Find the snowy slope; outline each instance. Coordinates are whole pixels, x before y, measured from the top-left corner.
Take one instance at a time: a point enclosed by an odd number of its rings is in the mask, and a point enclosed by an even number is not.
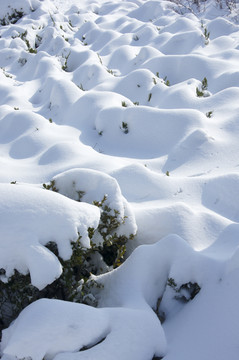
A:
[[[120,228],[128,234],[138,231],[135,239],[128,244],[127,255],[132,254],[120,268],[95,279],[105,285],[99,296],[99,309],[53,300],[40,300],[24,310],[14,324],[4,331],[1,350],[4,360],[19,359],[30,356],[34,359],[99,359],[150,360],[155,356],[164,356],[164,360],[239,359],[238,283],[239,279],[239,205],[238,115],[239,77],[239,33],[237,5],[207,0],[198,7],[188,1],[179,3],[155,0],[89,0],[22,0],[14,1],[0,0],[0,192],[0,235],[0,268],[6,270],[6,279],[16,269],[24,274],[30,271],[33,284],[41,288],[62,274],[58,259],[44,247],[53,237],[65,258],[70,256],[69,242],[77,239],[77,232],[81,232],[83,246],[89,247],[88,227],[96,227],[99,221],[99,209],[89,204],[94,200],[100,201],[107,192],[109,204],[128,220]],[[52,179],[56,181],[61,195],[38,189]],[[191,293],[184,285],[192,283],[200,285],[200,290],[188,303]],[[86,192],[80,204],[75,201],[79,190]],[[162,326],[157,315],[165,317]],[[54,334],[54,344],[49,339],[49,334]],[[88,350],[79,352],[85,345]]]

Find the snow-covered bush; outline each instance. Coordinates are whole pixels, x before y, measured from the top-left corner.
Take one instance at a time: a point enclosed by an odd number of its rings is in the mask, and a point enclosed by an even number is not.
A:
[[[101,254],[103,263],[97,268],[95,272],[100,272],[100,266],[104,265],[115,267],[119,266],[123,260],[128,240],[132,239],[136,233],[137,227],[133,213],[126,199],[122,196],[120,188],[116,180],[110,176],[98,171],[86,169],[72,169],[54,177],[50,185],[53,189],[70,198],[75,200],[93,204],[101,209],[101,216],[99,225],[96,231],[92,235],[91,241],[92,249]]]
[[[33,11],[40,5],[40,1],[38,0],[15,0],[11,1],[1,0],[0,3],[0,25],[4,26],[10,24],[14,24],[26,14]]]
[[[200,85],[198,86],[200,87],[196,87],[196,93],[197,97],[206,97],[210,96],[210,94],[208,90],[207,92],[208,86],[207,78],[205,77],[204,77]]]
[[[89,234],[91,241],[91,247],[87,249],[82,248],[78,242],[73,244],[73,253],[71,258],[65,262],[61,261],[63,268],[63,274],[51,287],[51,292],[54,286],[54,293],[58,293],[57,299],[73,300],[93,305],[96,305],[96,300],[91,294],[93,286],[99,286],[90,278],[92,274],[101,274],[119,266],[124,261],[127,242],[133,240],[137,228],[134,216],[128,203],[122,195],[118,184],[116,180],[108,175],[95,170],[85,169],[72,169],[56,176],[47,184],[43,184],[44,188],[64,195],[79,202],[84,202],[95,205],[101,210],[101,214],[98,228],[89,228]],[[49,244],[51,250],[58,256],[57,249],[54,243]]]
[[[140,360],[151,359],[155,356],[164,356],[166,352],[166,341],[163,329],[157,315],[152,308],[156,308],[157,299],[161,299],[162,309],[168,316],[172,312],[175,290],[166,285],[169,278],[174,278],[180,289],[179,295],[183,295],[183,284],[198,282],[202,285],[205,281],[205,275],[201,269],[208,266],[209,260],[191,249],[189,245],[182,239],[175,235],[171,235],[152,245],[144,245],[137,248],[122,266],[109,273],[96,277],[96,281],[105,285],[101,292],[100,308],[94,308],[81,304],[75,304],[60,301],[43,299],[32,304],[24,310],[10,327],[3,331],[2,351],[4,360],[8,360],[8,356],[15,356],[19,359],[30,356],[34,360],[39,360],[45,357],[64,360],[88,359],[109,360],[135,359]],[[191,295],[191,301],[197,295],[198,291]],[[171,289],[173,294],[167,291]],[[188,306],[185,302],[182,306]]]
[[[78,203],[59,194],[24,185],[0,184],[0,280],[1,301],[0,305],[1,319],[3,328],[23,308],[33,300],[40,296],[42,290],[62,275],[62,265],[60,259],[67,262],[72,256],[72,248],[78,244],[85,249],[90,248],[90,238],[88,228],[97,228],[100,218],[100,210],[95,206],[84,203]],[[47,248],[47,244],[52,241],[56,244],[59,258]]]
[[[0,290],[2,295],[0,303],[0,314],[2,321],[2,327],[6,327],[15,316],[25,307],[32,302],[43,297],[90,303],[92,305],[96,305],[95,299],[91,294],[91,289],[94,285],[99,286],[90,278],[91,273],[98,274],[120,265],[124,259],[127,241],[134,237],[136,230],[136,223],[128,204],[122,196],[118,183],[111,177],[96,171],[84,169],[76,169],[59,174],[48,184],[44,184],[44,189],[37,189],[20,185],[1,185],[0,190],[9,194],[9,202],[3,195],[0,205],[0,211],[4,214],[1,220],[0,229],[3,235],[0,244],[2,252],[0,256]],[[7,227],[14,218],[14,224],[10,231]],[[14,242],[14,251],[10,251],[12,242]],[[73,234],[70,226],[76,226]],[[7,250],[5,242],[9,238]]]

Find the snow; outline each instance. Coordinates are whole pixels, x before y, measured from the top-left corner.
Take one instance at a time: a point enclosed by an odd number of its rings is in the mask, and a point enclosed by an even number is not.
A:
[[[151,360],[155,355],[166,360],[238,359],[238,344],[239,218],[238,131],[239,29],[238,5],[208,0],[197,5],[188,1],[144,0],[121,1],[115,0],[17,0],[0,0],[0,281],[7,282],[16,270],[23,274],[30,274],[32,284],[40,290],[61,276],[62,268],[59,259],[45,246],[52,241],[56,242],[61,259],[68,260],[72,253],[71,243],[79,239],[84,248],[102,243],[102,236],[96,231],[91,240],[87,228],[97,229],[102,211],[92,203],[104,200],[110,215],[116,214],[120,224],[116,235],[136,236],[127,243],[127,259],[119,268],[91,278],[101,286],[93,295],[98,299],[98,307],[51,299],[41,299],[26,307],[9,327],[2,331],[1,359],[64,360],[90,359],[101,360]],[[42,184],[55,183],[58,193],[44,189]],[[200,291],[191,299],[190,286],[200,286]]]
[[[40,289],[42,289],[61,275],[62,270],[61,265],[56,256],[43,246],[52,241],[56,243],[58,247],[60,257],[65,260],[69,259],[72,253],[71,242],[75,242],[78,238],[80,233],[81,237],[80,242],[86,248],[90,248],[90,240],[88,236],[88,227],[97,228],[100,217],[100,212],[97,207],[83,203],[78,203],[56,193],[24,185],[4,184],[0,184],[0,209],[1,253],[0,258],[1,268],[5,269],[6,273],[4,277],[5,281],[13,274],[15,269],[22,273],[30,272],[32,284]]]
[[[77,200],[79,199],[79,192],[80,194],[80,200],[87,203],[91,204],[95,202],[101,202],[106,197],[104,205],[109,208],[108,214],[112,216],[116,216],[117,220],[122,224],[116,229],[116,234],[121,235],[129,236],[132,234],[136,235],[137,229],[137,225],[135,219],[135,217],[130,205],[124,197],[122,196],[120,188],[116,180],[112,177],[99,171],[87,169],[78,169],[80,168],[66,171],[52,178],[56,187],[60,193],[72,199]],[[95,242],[97,236],[95,232],[92,241]]]
[[[165,344],[163,332],[160,324],[152,310],[150,314],[135,309],[119,308],[113,308],[97,309],[80,304],[68,303],[57,300],[51,300],[43,299],[34,303],[24,310],[12,327],[8,329],[3,340],[3,346],[5,341],[11,343],[6,348],[6,353],[10,355],[18,354],[21,357],[30,356],[34,359],[41,359],[45,356],[49,359],[63,359],[67,358],[71,360],[82,359],[111,359],[114,352],[114,358],[118,360],[124,358],[136,357],[142,360],[151,356],[151,357],[157,352],[162,354],[165,350]],[[97,347],[93,347],[86,351],[78,351],[85,346],[89,347],[97,343],[103,340]],[[37,326],[39,332],[35,333],[35,326]],[[15,326],[18,330],[17,332],[13,331]],[[140,340],[141,346],[137,347]],[[61,350],[59,354],[59,343]],[[43,313],[45,316],[38,316]]]

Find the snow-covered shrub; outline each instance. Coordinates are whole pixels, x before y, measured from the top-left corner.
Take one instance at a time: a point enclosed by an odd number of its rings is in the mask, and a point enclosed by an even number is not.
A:
[[[82,248],[80,242],[74,242],[72,257],[66,261],[60,259],[63,269],[61,277],[50,286],[51,293],[57,294],[56,298],[73,301],[77,301],[93,305],[97,303],[91,293],[94,286],[99,287],[90,276],[93,274],[97,275],[108,271],[119,266],[124,260],[127,242],[134,238],[137,228],[133,214],[126,200],[122,195],[118,184],[116,180],[108,175],[95,170],[83,169],[74,169],[62,173],[56,176],[47,184],[42,184],[45,189],[60,193],[70,198],[79,202],[83,201],[94,205],[101,210],[101,215],[99,224],[97,229],[89,228],[89,236],[91,240],[91,247],[88,249]],[[51,243],[49,248],[59,257],[56,244]]]
[[[0,256],[0,291],[2,295],[0,305],[0,314],[3,328],[7,326],[20,311],[32,302],[43,297],[96,304],[95,298],[91,295],[92,287],[100,287],[93,279],[89,279],[92,274],[100,274],[118,266],[123,262],[126,249],[127,242],[133,238],[137,229],[134,217],[128,204],[122,195],[117,181],[111,177],[100,172],[86,169],[74,169],[58,175],[47,184],[43,184],[43,189],[37,189],[20,185],[6,185],[0,187],[0,191],[9,193],[9,201],[2,196],[0,206],[0,212],[4,214],[0,226],[0,230],[3,235],[0,244],[2,252]],[[15,222],[10,231],[6,225],[10,224],[12,217]],[[10,238],[7,249],[4,239]],[[76,227],[72,234],[71,226]],[[15,251],[11,252],[11,243]]]
[[[187,302],[193,299],[199,292],[201,288],[200,287],[197,283],[193,283],[190,281],[179,286],[178,286],[173,278],[169,278],[167,282],[167,286],[169,286],[175,293],[174,297],[175,299],[183,302]]]
[[[135,219],[132,211],[126,199],[122,196],[120,188],[116,180],[110,176],[98,171],[86,169],[72,169],[54,177],[51,183],[44,186],[50,186],[54,191],[58,191],[62,194],[72,199],[88,203],[93,204],[101,209],[101,216],[99,225],[95,232],[92,233],[91,244],[92,250],[99,253],[102,257],[101,263],[96,270],[97,273],[101,272],[100,267],[110,266],[115,267],[119,266],[123,260],[127,242],[133,238],[137,230]]]
[[[4,17],[0,19],[0,24],[3,26],[10,24],[10,23],[15,24],[18,20],[22,18],[24,14],[23,11],[14,9],[11,9],[9,14],[8,12]]]
[[[205,76],[204,78],[199,86],[200,87],[196,87],[196,93],[197,97],[206,97],[210,96],[210,94],[207,90],[208,88],[208,84],[207,79]]]
[[[166,338],[159,319],[153,310],[156,306],[157,300],[162,299],[159,311],[164,311],[167,317],[175,311],[172,301],[177,301],[170,295],[183,295],[190,293],[191,286],[186,288],[180,285],[200,283],[202,287],[209,274],[201,270],[211,265],[210,260],[192,249],[183,239],[175,235],[169,236],[152,245],[142,245],[136,249],[122,266],[110,272],[96,277],[96,281],[104,284],[98,308],[73,303],[43,299],[32,304],[24,310],[10,327],[3,331],[2,349],[3,355],[3,360],[8,360],[8,356],[14,356],[18,359],[30,357],[34,360],[49,358],[61,360],[91,359],[104,360],[138,359],[143,360],[161,357],[166,354]],[[193,304],[193,298],[199,293],[195,291],[190,296]],[[185,308],[189,305],[185,302],[179,305]],[[174,291],[180,288],[180,293]],[[180,311],[179,306],[176,310]]]
[[[87,249],[82,248],[78,242],[73,244],[73,253],[71,258],[65,262],[61,261],[63,268],[63,275],[51,286],[51,290],[55,288],[54,292],[61,295],[56,298],[61,299],[78,301],[89,304],[95,305],[96,301],[91,293],[94,286],[98,287],[97,283],[91,278],[91,274],[97,275],[108,271],[119,266],[124,260],[127,242],[133,239],[137,229],[136,223],[132,212],[126,200],[122,195],[118,184],[116,180],[108,175],[95,170],[83,169],[74,169],[62,173],[56,176],[47,184],[43,184],[44,188],[52,191],[59,192],[64,195],[79,202],[83,201],[94,205],[101,210],[101,215],[98,227],[89,229],[89,236],[91,240],[91,247]],[[56,244],[49,244],[51,250],[58,256]]]
[[[90,249],[90,240],[89,229],[97,229],[100,218],[100,210],[95,206],[84,203],[79,203],[59,194],[30,186],[5,184],[0,184],[0,291],[1,295],[0,304],[1,327],[6,327],[15,316],[27,305],[38,298],[45,296],[50,297],[62,297],[57,294],[57,287],[53,287],[53,292],[47,285],[54,283],[56,279],[60,277],[63,271],[64,263],[73,258],[75,248]],[[46,247],[52,242],[56,243],[58,257]]]
[[[19,20],[26,14],[27,14],[32,11],[33,11],[39,6],[40,2],[39,0],[15,0],[11,1],[1,0],[0,3],[0,25],[3,26],[11,24],[14,24]]]

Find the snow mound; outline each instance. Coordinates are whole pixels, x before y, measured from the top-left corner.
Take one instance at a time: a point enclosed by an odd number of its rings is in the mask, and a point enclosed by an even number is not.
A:
[[[164,334],[160,323],[152,310],[142,310],[122,308],[108,308],[96,309],[85,305],[54,300],[42,299],[32,304],[23,311],[12,326],[3,332],[2,349],[4,354],[2,358],[4,360],[17,356],[18,359],[30,356],[32,360],[40,360],[45,357],[57,360],[82,360],[90,359],[103,360],[136,358],[140,360],[151,358],[155,355],[164,355],[166,350],[166,344]],[[38,331],[34,331],[37,327]]]
[[[49,242],[53,241],[57,244],[60,257],[65,260],[69,259],[72,253],[71,242],[74,242],[81,236],[80,240],[83,247],[89,248],[90,244],[90,240],[88,236],[88,227],[97,228],[100,216],[100,212],[97,207],[84,203],[78,203],[59,194],[41,189],[23,185],[0,184],[0,215],[0,246],[1,250],[0,257],[0,268],[5,270],[5,275],[0,279],[5,281],[13,274],[15,269],[24,274],[30,272],[32,284],[40,289],[51,283],[60,276],[62,271],[60,263],[56,256],[52,253],[44,246]]]
[[[108,214],[116,217],[121,224],[116,231],[117,235],[122,235],[129,236],[136,233],[137,229],[135,218],[131,209],[130,205],[122,195],[120,188],[116,180],[112,177],[99,171],[87,169],[72,169],[57,175],[53,179],[56,187],[60,193],[72,199],[85,202],[91,204],[95,202],[101,203],[104,198],[106,198],[103,205],[108,207]]]
[[[100,360],[113,358],[117,360],[135,358],[142,360],[164,355],[166,359],[172,359],[171,351],[166,354],[166,343],[164,331],[155,313],[166,318],[164,328],[166,332],[170,330],[171,322],[177,319],[176,325],[177,330],[185,322],[189,326],[180,333],[180,342],[178,339],[179,334],[171,330],[171,335],[168,339],[170,344],[174,344],[174,350],[180,348],[181,341],[185,345],[185,337],[190,339],[195,344],[200,333],[192,331],[196,321],[200,329],[204,329],[205,316],[204,311],[205,301],[212,305],[216,295],[220,295],[220,305],[226,298],[225,289],[234,279],[238,278],[238,270],[228,277],[222,262],[212,258],[206,254],[196,252],[181,238],[175,235],[171,235],[152,245],[144,245],[137,248],[121,267],[109,273],[96,277],[96,281],[104,285],[101,296],[100,303],[101,307],[97,309],[80,304],[70,303],[54,300],[43,299],[32,304],[25,309],[8,329],[4,330],[2,344],[3,360],[12,359],[15,355],[18,359],[29,356],[34,360],[39,360],[45,357],[59,360],[95,359]],[[209,327],[211,332],[213,321],[220,323],[220,318],[231,317],[237,306],[236,298],[231,300],[232,309],[229,314],[219,316],[221,311],[219,306],[213,307],[212,311],[206,313],[212,323]],[[214,344],[217,338],[211,333],[211,339],[203,337],[208,349],[213,356],[218,352],[209,344]],[[224,324],[226,328],[220,330],[220,336],[224,336],[231,326],[227,320]],[[233,343],[235,336],[226,336],[222,343]],[[192,346],[182,348],[182,354],[191,354]],[[120,340],[120,344],[115,352],[115,346]],[[238,294],[235,285],[233,295]],[[195,307],[200,310],[195,312]],[[190,320],[192,315],[194,320]]]
[[[239,178],[238,174],[229,174],[231,175],[226,175],[214,178],[207,182],[204,188],[202,196],[202,202],[204,206],[225,217],[235,222],[239,223],[239,214],[238,203],[234,201],[237,198],[239,190]]]
[[[37,7],[39,7],[41,3],[40,0],[15,0],[11,1],[11,6],[8,1],[1,0],[0,3],[0,14],[1,22],[5,19],[6,24],[13,22],[13,23],[19,19],[24,15],[28,14],[33,11],[35,11]]]

